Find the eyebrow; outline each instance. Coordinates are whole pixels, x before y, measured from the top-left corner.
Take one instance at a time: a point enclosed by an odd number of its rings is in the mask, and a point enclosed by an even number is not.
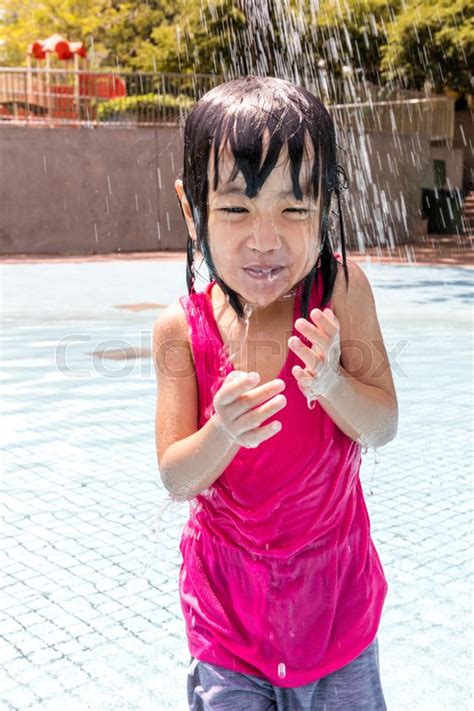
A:
[[[218,196],[222,196],[232,194],[241,195],[245,196],[245,188],[236,186],[232,184],[227,184],[227,185],[218,190],[216,193]],[[287,197],[291,196],[295,197],[293,190],[289,190],[285,191],[281,191],[277,193],[277,197]],[[307,190],[303,190],[303,193],[307,192]]]

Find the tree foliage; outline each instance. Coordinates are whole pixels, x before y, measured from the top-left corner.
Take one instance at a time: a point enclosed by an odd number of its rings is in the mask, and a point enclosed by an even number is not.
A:
[[[313,13],[309,25],[317,30],[322,39],[322,55],[333,72],[339,74],[343,66],[362,69],[366,79],[375,83],[381,83],[380,64],[382,50],[387,40],[387,26],[398,9],[400,1],[388,3],[384,0],[360,0],[339,4],[331,0],[322,0],[317,14]]]
[[[388,28],[386,45],[382,49],[381,68],[384,78],[403,77],[410,86],[421,89],[425,81],[429,81],[438,90],[446,86],[464,91],[473,90],[471,69],[474,65],[474,5],[468,0],[413,0],[403,6]]]
[[[149,71],[226,74],[265,73],[281,76],[284,68],[304,78],[323,58],[331,75],[337,77],[349,66],[374,83],[396,81],[409,88],[421,89],[427,79],[439,90],[446,87],[469,91],[472,79],[469,69],[473,64],[473,5],[467,0],[303,0],[197,0],[4,0],[1,28],[0,62],[5,65],[25,65],[27,44],[56,32],[65,35],[69,40],[84,40],[94,66]]]
[[[62,34],[68,39],[74,41],[85,41],[90,46],[91,38],[95,36],[100,26],[100,15],[103,9],[104,0],[3,0],[0,30],[0,64],[8,66],[21,66],[25,64],[28,45],[38,40],[42,40],[55,33]]]

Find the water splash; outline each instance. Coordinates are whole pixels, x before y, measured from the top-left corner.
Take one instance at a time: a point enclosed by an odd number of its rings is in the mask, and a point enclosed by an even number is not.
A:
[[[374,493],[373,487],[375,480],[375,476],[377,467],[380,462],[380,453],[378,449],[374,447],[373,451],[374,455],[373,465],[368,483],[369,485],[368,492],[372,497]]]
[[[418,203],[410,198],[405,208],[394,190],[393,178],[414,171],[419,176],[429,167],[429,141],[426,120],[427,111],[438,111],[438,107],[416,103],[430,100],[431,91],[427,86],[420,90],[409,89],[401,67],[394,67],[382,86],[376,57],[387,36],[389,25],[396,20],[396,13],[390,8],[369,12],[359,9],[354,17],[345,6],[310,1],[266,0],[256,3],[251,0],[237,0],[236,4],[246,20],[242,26],[227,25],[230,52],[226,59],[214,57],[214,61],[226,80],[249,74],[277,76],[306,87],[327,105],[335,120],[338,147],[344,152],[341,156],[352,190],[344,196],[346,201],[345,219],[347,243],[364,253],[367,247],[390,249],[423,227]],[[337,213],[333,208],[330,212],[330,231],[337,233],[336,222]],[[373,67],[360,53],[364,51],[375,50]],[[385,193],[391,197],[385,209],[375,209]],[[354,23],[361,27],[362,43],[354,32]],[[208,29],[205,12],[202,17],[203,30]],[[421,39],[422,50],[426,60],[425,40]],[[211,3],[210,17],[218,8]],[[185,46],[193,39],[188,36]]]
[[[168,495],[160,504],[156,509],[150,529],[153,547],[144,563],[141,571],[139,577],[144,578],[148,578],[151,570],[157,558],[158,550],[161,563],[165,562],[175,564],[179,559],[179,553],[175,545],[172,531],[170,531],[170,524],[176,525],[176,518],[177,508],[179,508],[184,521],[184,512],[183,503]]]
[[[362,454],[364,454],[364,455],[368,452],[369,446],[365,439],[364,439],[360,437],[355,441],[360,445]]]
[[[229,297],[226,294],[225,299],[228,308],[227,312],[232,314],[232,320],[226,327],[227,333],[231,334],[233,329],[237,324],[237,337],[229,339],[229,353],[224,355],[231,364],[240,363],[244,360],[243,356],[248,338],[250,322],[251,317],[255,310],[256,306],[250,303],[245,303],[243,308],[244,316],[242,327],[238,321],[238,316],[230,305]],[[223,312],[216,319],[217,323],[222,318]],[[221,366],[220,370],[225,368],[225,366]]]

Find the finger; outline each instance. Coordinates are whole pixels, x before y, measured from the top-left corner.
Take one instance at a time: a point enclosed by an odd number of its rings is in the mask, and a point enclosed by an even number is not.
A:
[[[316,377],[316,373],[314,371],[307,368],[303,369],[301,366],[297,365],[292,368],[292,372],[297,379],[302,381],[308,379],[313,379]]]
[[[244,371],[237,371],[235,370],[228,373],[220,389],[217,393],[215,397],[216,402],[222,406],[226,406],[233,402],[242,394],[253,388],[258,382],[259,377],[252,379],[252,373],[248,373]]]
[[[295,328],[311,342],[311,343],[316,344],[322,347],[326,344],[330,338],[330,335],[305,319],[300,318],[295,321]]]
[[[243,446],[249,448],[257,448],[262,442],[267,440],[279,432],[282,428],[281,422],[275,420],[268,424],[253,430],[242,435],[239,439]]]
[[[339,321],[334,312],[331,308],[327,307],[323,310],[324,315],[331,320],[334,324],[339,325]]]
[[[314,351],[314,350],[306,346],[300,339],[296,337],[292,337],[289,341],[289,346],[293,351],[303,362],[307,367],[311,370],[317,366],[318,359],[318,355]]]
[[[218,392],[216,396],[215,403],[219,406],[225,406],[233,419],[280,392],[286,388],[286,383],[281,379],[275,379],[259,386],[255,386],[255,381],[239,376],[235,376],[240,387],[233,382],[231,377],[229,386],[225,380],[225,388]]]
[[[335,320],[336,317],[332,318],[331,316],[332,312],[329,308],[324,309],[324,311],[316,308],[311,311],[309,315],[312,322],[331,338],[338,330],[338,325]]]
[[[254,429],[271,416],[285,407],[287,403],[286,397],[280,393],[266,402],[261,406],[245,412],[235,419],[235,424],[238,428],[238,433],[244,433]]]
[[[283,391],[286,387],[285,381],[281,379],[275,379],[273,380],[252,388],[243,393],[236,399],[234,404],[236,408],[236,416],[248,411],[277,394]]]

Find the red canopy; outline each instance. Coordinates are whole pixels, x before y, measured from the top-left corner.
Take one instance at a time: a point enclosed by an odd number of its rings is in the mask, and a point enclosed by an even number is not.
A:
[[[59,34],[55,34],[43,41],[37,41],[30,45],[27,53],[37,59],[45,59],[47,52],[55,52],[60,60],[71,60],[75,54],[85,58],[87,54],[87,50],[82,42],[70,42]]]

